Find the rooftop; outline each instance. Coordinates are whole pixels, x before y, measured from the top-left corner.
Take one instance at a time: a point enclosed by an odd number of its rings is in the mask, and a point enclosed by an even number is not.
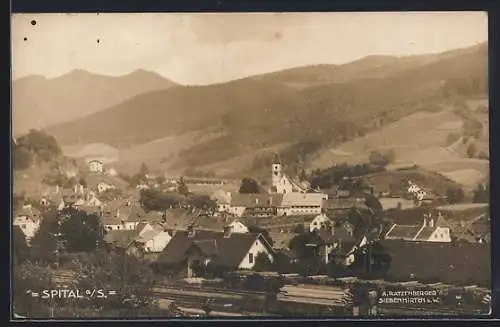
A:
[[[230,267],[237,267],[241,262],[246,254],[258,237],[263,240],[262,236],[246,233],[231,233],[229,237],[225,237],[223,232],[200,230],[196,230],[194,236],[189,237],[187,231],[179,231],[174,235],[172,239],[158,257],[156,264],[177,264],[185,260],[185,253],[194,244],[203,251],[210,249],[214,249],[216,243],[217,252],[212,251],[210,256],[214,255],[211,262],[220,265]],[[273,249],[269,248],[270,252]]]

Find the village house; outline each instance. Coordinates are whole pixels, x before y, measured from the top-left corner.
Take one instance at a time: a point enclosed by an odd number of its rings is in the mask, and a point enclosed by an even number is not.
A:
[[[104,240],[106,244],[115,248],[123,250],[127,253],[133,255],[137,256],[141,256],[145,253],[145,249],[143,247],[145,238],[149,240],[152,233],[157,234],[160,232],[154,226],[148,223],[139,223],[132,229],[123,229],[107,230]]]
[[[249,233],[249,231],[248,227],[244,225],[244,224],[237,220],[235,220],[233,221],[227,225],[231,230],[234,233]]]
[[[112,189],[117,189],[124,190],[128,188],[128,184],[116,176],[104,175],[91,174],[86,177],[87,189],[98,193],[102,193]]]
[[[245,194],[237,193],[232,196],[229,211],[232,214],[238,217],[242,217],[243,215],[261,217],[275,216],[278,212],[278,208],[281,204],[283,196],[282,194]]]
[[[210,196],[210,199],[216,201],[217,205],[217,211],[220,212],[229,212],[231,205],[231,197],[232,199],[231,193],[221,189],[216,191]]]
[[[150,253],[157,254],[161,252],[166,246],[172,238],[171,233],[163,228],[161,225],[153,225],[150,230],[143,231],[135,241],[140,244],[145,253]]]
[[[90,172],[97,173],[103,173],[104,171],[104,165],[102,161],[95,159],[93,159],[88,161],[88,168]]]
[[[284,193],[282,200],[278,207],[277,214],[280,216],[303,215],[313,215],[322,213],[323,207],[323,202],[325,199],[325,195],[321,193]]]
[[[322,213],[314,218],[309,225],[309,231],[312,232],[319,229],[324,228],[328,228],[332,226],[333,226],[333,222],[330,220],[326,214]]]
[[[144,212],[144,211],[140,206],[133,204],[129,201],[123,201],[117,200],[110,203],[105,206],[102,211],[102,218],[103,224],[106,230],[134,230],[141,222],[150,222],[154,219]]]
[[[39,228],[41,223],[41,216],[39,211],[35,208],[30,205],[23,205],[21,208],[14,210],[13,221],[13,225],[19,227],[24,234],[28,243],[32,239]]]
[[[343,189],[339,186],[337,185],[335,185],[328,189],[323,192],[328,195],[328,199],[343,199],[350,198],[351,194],[351,192],[349,190]]]
[[[353,235],[353,228],[347,222],[346,224],[334,227],[333,225],[325,225],[318,229],[314,229],[312,233],[314,236],[311,245],[317,249],[316,255],[319,255],[322,262],[327,264],[333,260],[335,260],[344,264],[347,256],[357,244],[358,242]]]
[[[46,192],[46,194],[42,196],[39,202],[39,203],[42,207],[47,208],[51,206],[53,206],[58,210],[60,211],[66,207],[63,197],[60,191],[60,187],[56,186],[54,191],[52,192]]]
[[[226,184],[226,181],[221,179],[216,178],[212,178],[192,177],[184,177],[184,182],[188,185],[210,186],[214,186],[216,185],[221,186]]]
[[[233,233],[230,227],[225,227],[223,232],[202,230],[197,230],[193,226],[189,226],[187,231],[177,231],[158,258],[152,265],[157,271],[166,271],[176,269],[184,272],[187,277],[196,277],[197,267],[210,265],[234,270],[243,269],[252,269],[256,263],[256,259],[260,252],[268,256],[271,262],[273,261],[273,249],[261,234],[239,233]]]
[[[392,226],[385,235],[385,239],[392,240],[420,241],[429,242],[440,242],[447,243],[451,242],[450,228],[446,226],[447,224],[441,214],[436,219],[430,214],[424,214],[424,216],[421,224],[415,225],[407,225],[393,224]]]

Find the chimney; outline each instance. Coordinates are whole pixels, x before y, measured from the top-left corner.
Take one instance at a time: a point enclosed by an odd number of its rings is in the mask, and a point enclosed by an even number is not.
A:
[[[431,217],[429,217],[429,227],[434,228],[434,219]]]
[[[255,200],[255,204],[259,204],[259,200],[257,197]]]
[[[59,185],[56,185],[56,188],[55,193],[58,194],[60,190],[59,187]]]
[[[228,225],[229,226],[225,226],[223,231],[224,235],[224,238],[229,238],[231,236],[233,227]]]
[[[120,217],[120,212],[119,208],[117,208],[116,213],[116,217]]]
[[[423,226],[424,228],[427,227],[427,215],[424,214]]]

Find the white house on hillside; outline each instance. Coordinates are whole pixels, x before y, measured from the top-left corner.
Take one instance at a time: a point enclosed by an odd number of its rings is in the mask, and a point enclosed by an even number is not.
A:
[[[13,224],[14,226],[18,226],[24,234],[28,242],[33,238],[35,234],[38,230],[40,226],[41,222],[40,212],[36,209],[29,205],[24,205],[21,209],[14,211]]]
[[[102,173],[104,170],[104,165],[102,161],[95,159],[93,159],[88,161],[88,167],[91,172],[98,173]]]

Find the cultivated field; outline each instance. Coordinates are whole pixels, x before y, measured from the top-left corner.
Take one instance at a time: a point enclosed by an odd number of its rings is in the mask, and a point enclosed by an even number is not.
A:
[[[489,177],[489,161],[467,158],[463,149],[455,150],[447,146],[447,138],[450,133],[461,134],[463,122],[461,118],[455,114],[449,108],[437,113],[421,112],[413,114],[379,130],[345,143],[336,148],[326,151],[312,163],[312,168],[323,168],[343,162],[351,164],[368,163],[369,153],[374,150],[392,150],[395,155],[395,161],[386,168],[393,170],[417,165],[427,170],[441,174],[460,184],[468,191]],[[479,150],[487,150],[488,143],[480,139],[475,144]]]

